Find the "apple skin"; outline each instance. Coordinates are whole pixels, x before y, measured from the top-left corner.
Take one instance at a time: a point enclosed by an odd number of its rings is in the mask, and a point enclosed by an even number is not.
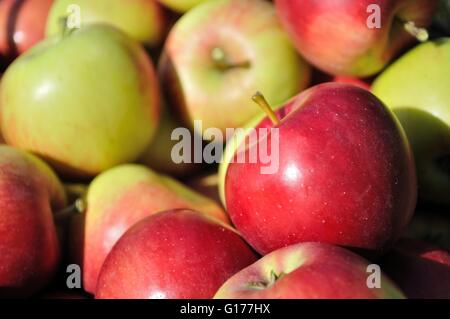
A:
[[[10,59],[14,58],[18,55],[26,51],[44,38],[45,34],[45,27],[48,13],[54,0],[23,0],[25,1],[10,0],[0,1],[0,54]]]
[[[193,129],[194,120],[201,120],[203,128],[219,128],[225,135],[225,129],[239,127],[258,114],[259,108],[251,100],[251,95],[260,90],[265,93],[267,99],[274,105],[283,103],[308,85],[310,74],[310,68],[298,55],[282,29],[276,16],[273,4],[259,0],[220,0],[206,2],[196,7],[183,16],[175,25],[169,34],[159,66],[159,73],[166,96],[171,97],[169,102],[185,125]],[[228,63],[242,65],[239,67],[224,69],[217,65],[212,56],[215,50],[222,50]],[[242,66],[247,61],[250,66]]]
[[[137,159],[150,143],[156,130],[159,117],[159,90],[155,72],[152,64],[142,47],[115,28],[105,25],[84,27],[62,37],[52,38],[42,42],[18,58],[7,70],[2,79],[0,90],[0,111],[2,132],[7,143],[19,148],[29,150],[43,157],[62,174],[80,177],[95,175],[111,167]]]
[[[372,92],[393,110],[406,132],[412,146],[416,162],[419,185],[419,196],[422,200],[433,203],[450,205],[450,101],[450,38],[443,38],[438,40],[421,44],[404,55],[385,70],[373,83]]]
[[[49,167],[37,157],[5,145],[0,145],[0,254],[1,258],[0,277],[0,297],[23,297],[31,295],[48,283],[55,272],[59,262],[59,248],[55,226],[53,220],[52,213],[61,209],[66,206],[66,199],[63,187],[57,177]]]
[[[376,3],[371,0],[345,0],[341,1],[331,0],[275,0],[278,14],[282,23],[299,51],[305,59],[318,68],[333,75],[351,75],[361,77],[369,76],[379,72],[406,46],[414,41],[413,37],[405,31],[400,20],[413,22],[419,27],[427,27],[431,22],[433,14],[437,4],[437,0],[385,0],[376,2],[379,6],[381,10],[381,28],[370,29],[367,25],[367,20],[371,13],[367,13],[368,6]]]
[[[233,223],[247,241],[261,254],[266,254],[276,249],[300,242],[322,242],[349,247],[371,255],[381,253],[395,241],[411,218],[416,204],[417,188],[413,156],[403,129],[390,111],[370,92],[351,85],[335,83],[327,83],[310,88],[288,102],[279,112],[284,111],[285,117],[277,127],[279,134],[279,166],[275,174],[261,174],[261,167],[266,166],[259,161],[255,163],[230,163],[227,170],[225,185],[226,207]],[[256,144],[242,150],[247,156],[267,137],[267,145],[272,145],[270,134]],[[259,125],[268,126],[267,118]]]
[[[71,5],[78,5],[81,10],[81,25],[104,23],[112,25],[121,30],[135,40],[148,47],[153,47],[159,45],[163,39],[166,23],[166,19],[162,8],[156,0],[60,0],[56,0],[51,9],[47,23],[46,32],[47,36],[53,36],[60,33],[60,18],[68,15],[68,7]]]
[[[72,226],[72,248],[75,261],[83,267],[83,284],[86,291],[94,294],[99,272],[106,257],[119,238],[135,223],[148,216],[164,210],[184,208],[193,209],[209,215],[229,224],[228,216],[220,206],[213,201],[193,191],[169,177],[157,174],[144,166],[133,164],[126,164],[111,169],[101,174],[92,181],[87,193],[87,210],[84,216],[84,221],[79,217]]]
[[[370,274],[367,270],[369,262],[357,255],[345,249],[327,244],[315,243],[302,243],[279,249],[262,258],[255,263],[242,270],[232,277],[219,289],[214,298],[219,299],[377,299],[388,298],[397,299],[404,298],[403,293],[383,274],[381,278],[381,288],[368,288],[367,279]]]
[[[237,132],[228,140],[220,162],[218,172],[218,189],[220,200],[223,206],[226,207],[225,187],[226,175],[229,165],[232,160],[236,154],[237,149],[244,141],[251,130],[257,127],[261,128],[265,127],[268,128],[272,127],[271,121],[266,118],[264,113],[260,113],[241,127],[245,130],[243,134]],[[279,118],[283,118],[286,114],[284,108],[278,109],[284,105],[279,106],[274,108],[275,112]]]
[[[144,299],[201,299],[212,298],[217,289],[230,277],[243,268],[258,260],[256,255],[235,230],[226,225],[197,212],[189,210],[171,210],[148,217],[135,225],[122,236],[106,259],[101,271],[95,297],[99,299],[129,298]]]
[[[399,286],[404,292],[408,298],[415,299],[450,299],[450,253],[447,251],[424,242],[402,239],[394,247],[380,262],[382,268]]]
[[[159,2],[172,10],[173,10],[179,13],[184,13],[188,11],[194,7],[204,2],[208,1],[210,0],[158,0]]]

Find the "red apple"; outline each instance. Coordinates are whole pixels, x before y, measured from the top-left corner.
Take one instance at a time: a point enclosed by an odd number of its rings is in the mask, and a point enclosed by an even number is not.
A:
[[[397,243],[393,249],[388,254],[384,256],[381,262],[381,267],[402,289],[408,298],[423,299],[450,299],[450,253],[427,243],[413,240],[403,239]]]
[[[409,26],[408,30],[422,40],[426,39],[426,31],[419,28],[428,26],[431,22],[437,2],[436,0],[385,0],[381,1],[365,0],[275,0],[278,13],[282,22],[300,53],[311,63],[322,70],[335,75],[344,75],[367,76],[377,73],[402,49],[414,40],[413,36],[406,31],[405,24]],[[372,24],[367,22],[376,22],[370,16],[377,13],[374,5],[379,7],[379,27],[371,28]]]
[[[8,146],[1,145],[0,150],[0,290],[0,296],[13,297],[24,296],[32,294],[49,282],[57,267],[59,258],[59,251],[55,227],[52,216],[52,212],[62,209],[66,202],[64,190],[57,177],[45,163],[31,155]]]
[[[54,0],[5,0],[0,2],[0,54],[12,58],[24,52],[44,38],[46,22],[49,11]]]
[[[71,247],[75,262],[82,266],[83,272],[83,280],[84,290],[94,294],[99,272],[108,254],[119,239],[129,228],[142,219],[158,212],[167,210],[188,208],[207,214],[224,222],[229,222],[227,215],[219,204],[195,192],[169,177],[157,174],[144,166],[128,164],[118,166],[101,174],[93,180],[86,195],[86,203],[87,209],[84,217],[78,216],[72,220],[71,229]]]
[[[417,192],[415,169],[410,147],[402,128],[390,111],[370,92],[354,86],[336,83],[326,83],[311,88],[289,101],[277,114],[288,114],[277,124],[279,141],[275,148],[268,151],[279,156],[272,156],[274,163],[278,157],[278,167],[272,174],[263,174],[263,167],[268,166],[260,161],[243,163],[238,161],[235,153],[234,163],[230,163],[227,170],[225,184],[226,207],[233,222],[242,235],[258,252],[265,254],[284,246],[306,241],[323,242],[355,248],[375,255],[395,241],[409,221],[415,208]],[[267,141],[267,145],[271,146],[273,133],[259,138],[258,142],[240,150],[248,157]],[[266,119],[258,127],[267,126],[270,120]]]
[[[236,232],[228,226],[204,215],[190,210],[173,210],[156,214],[141,221],[123,235],[106,259],[101,271],[95,297],[100,299],[121,298],[158,299],[175,298],[211,298],[220,286],[230,277],[243,268],[256,261],[256,255]]]
[[[387,277],[381,274],[380,288],[369,288],[368,279],[372,272],[367,261],[361,257],[340,247],[317,243],[303,243],[280,249],[269,254],[250,266],[242,270],[227,281],[215,295],[215,299],[351,299],[396,298],[403,298],[403,295]]]

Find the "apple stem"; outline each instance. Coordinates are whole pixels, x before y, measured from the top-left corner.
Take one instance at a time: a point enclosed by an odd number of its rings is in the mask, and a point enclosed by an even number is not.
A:
[[[86,208],[86,203],[84,199],[82,198],[78,198],[73,204],[55,213],[54,214],[54,218],[57,219],[63,219],[70,215],[75,214],[81,214],[85,212]]]
[[[250,65],[249,61],[245,61],[238,63],[230,63],[227,58],[225,53],[221,48],[215,47],[211,52],[211,58],[213,62],[216,67],[223,71],[226,71],[235,68],[248,68],[251,66]]]
[[[60,25],[61,34],[62,38],[64,38],[70,35],[75,29],[73,28],[69,28],[67,22],[68,22],[68,18],[67,16],[65,17],[61,17],[59,21]]]
[[[280,121],[275,113],[263,95],[259,91],[252,96],[252,100],[259,105],[268,116],[270,118],[274,125],[279,125]]]
[[[429,38],[429,34],[426,28],[417,27],[413,21],[408,21],[404,23],[404,27],[407,32],[413,36],[420,42],[424,42],[428,40]]]

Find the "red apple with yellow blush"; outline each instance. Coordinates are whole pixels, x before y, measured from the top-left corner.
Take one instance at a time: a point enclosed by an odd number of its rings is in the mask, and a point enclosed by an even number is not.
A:
[[[415,41],[415,37],[422,41],[426,40],[428,36],[425,29],[431,22],[437,4],[437,0],[385,0],[381,1],[365,0],[275,0],[278,14],[282,23],[299,51],[305,59],[323,71],[335,75],[351,75],[361,77],[369,76],[379,72],[404,48]]]

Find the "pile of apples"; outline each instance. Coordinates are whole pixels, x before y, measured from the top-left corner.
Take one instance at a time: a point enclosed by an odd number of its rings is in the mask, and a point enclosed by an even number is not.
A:
[[[0,297],[83,298],[450,298],[450,67],[450,1],[444,0],[73,0],[0,0],[0,55],[2,74],[0,89]],[[173,161],[174,129],[185,128],[194,136],[203,134],[196,122],[225,134],[228,128],[268,128],[268,134],[258,134],[256,143],[241,148],[248,135],[229,139],[219,164]],[[269,174],[262,174],[263,160],[243,162],[232,160],[263,145],[271,145],[277,128],[277,169]],[[200,149],[215,138],[204,136]]]

